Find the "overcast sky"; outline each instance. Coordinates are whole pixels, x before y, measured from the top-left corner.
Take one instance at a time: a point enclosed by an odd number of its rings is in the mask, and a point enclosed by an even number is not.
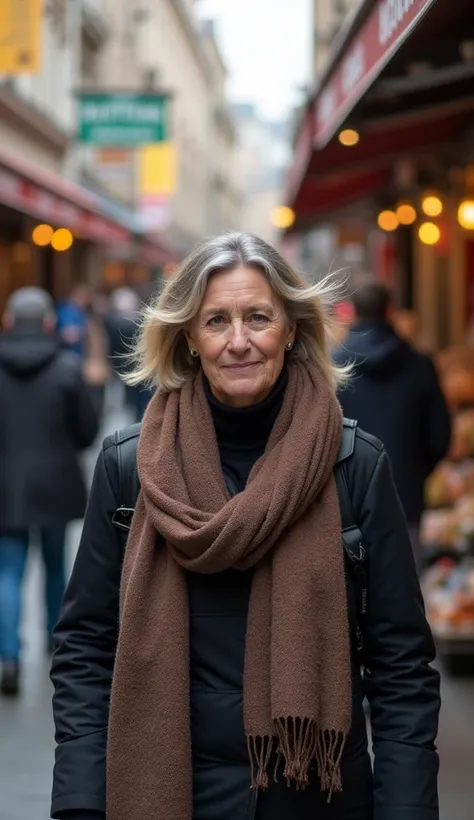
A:
[[[228,90],[232,101],[255,103],[262,115],[271,118],[283,118],[300,99],[297,89],[309,82],[311,71],[311,0],[196,0],[196,6],[201,17],[216,20],[216,30],[223,55],[229,70]]]

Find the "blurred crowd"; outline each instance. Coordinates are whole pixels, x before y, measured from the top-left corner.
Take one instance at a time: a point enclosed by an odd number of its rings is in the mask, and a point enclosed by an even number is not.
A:
[[[76,354],[82,362],[84,378],[93,397],[95,407],[100,419],[103,412],[107,386],[112,383],[119,384],[122,376],[126,373],[133,340],[136,330],[142,304],[140,295],[130,287],[121,287],[109,292],[97,290],[86,284],[77,284],[67,298],[58,304],[56,310],[56,331],[61,347]],[[140,421],[149,398],[149,393],[145,388],[125,385],[124,390],[124,403],[132,411],[135,421]]]
[[[108,407],[122,407],[132,421],[140,421],[151,393],[145,386],[125,385],[121,377],[127,372],[131,348],[141,308],[141,297],[132,289],[123,287],[108,294],[93,290],[88,284],[77,284],[64,301],[56,305],[47,292],[37,287],[21,287],[11,295],[6,306],[0,338],[0,452],[2,467],[0,482],[0,658],[2,662],[1,694],[13,696],[20,692],[21,670],[21,647],[20,636],[22,587],[31,539],[39,540],[45,572],[46,633],[45,650],[52,651],[52,630],[58,619],[66,581],[65,560],[66,529],[69,522],[84,517],[87,489],[79,454],[95,442]]]

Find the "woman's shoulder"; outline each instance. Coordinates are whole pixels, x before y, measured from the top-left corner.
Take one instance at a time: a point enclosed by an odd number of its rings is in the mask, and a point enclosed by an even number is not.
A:
[[[356,505],[363,500],[381,458],[388,458],[383,444],[379,439],[360,428],[355,420],[344,419],[343,435],[342,442],[338,459],[338,463],[343,463],[351,496]]]
[[[357,421],[353,419],[343,418],[343,431],[342,440],[338,457],[338,461],[343,461],[362,462],[374,466],[384,451],[384,446],[379,439],[363,430],[359,426]]]
[[[112,449],[112,453],[117,448],[123,448],[124,446],[129,448],[133,447],[133,442],[136,446],[139,437],[142,425],[141,423],[137,423],[115,431],[115,432],[104,439],[102,447],[104,453]]]
[[[104,460],[104,464],[115,494],[121,498],[121,502],[127,506],[134,506],[134,502],[138,493],[139,484],[137,466],[137,450],[141,427],[141,422],[116,431],[105,438],[102,447],[102,456]]]

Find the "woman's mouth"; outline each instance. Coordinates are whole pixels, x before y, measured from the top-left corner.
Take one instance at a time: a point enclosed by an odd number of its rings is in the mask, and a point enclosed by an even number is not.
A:
[[[224,366],[226,370],[227,369],[237,371],[249,369],[258,365],[260,363],[258,362],[247,362],[243,363],[238,363]]]

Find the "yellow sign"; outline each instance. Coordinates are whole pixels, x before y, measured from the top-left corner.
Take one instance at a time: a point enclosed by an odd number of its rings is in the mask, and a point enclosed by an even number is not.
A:
[[[41,37],[43,0],[0,0],[0,72],[9,74],[32,73],[37,73],[40,68]]]
[[[139,148],[139,159],[138,182],[140,196],[158,195],[163,196],[172,196],[176,189],[176,155],[175,146],[169,142],[156,143],[144,145]]]

